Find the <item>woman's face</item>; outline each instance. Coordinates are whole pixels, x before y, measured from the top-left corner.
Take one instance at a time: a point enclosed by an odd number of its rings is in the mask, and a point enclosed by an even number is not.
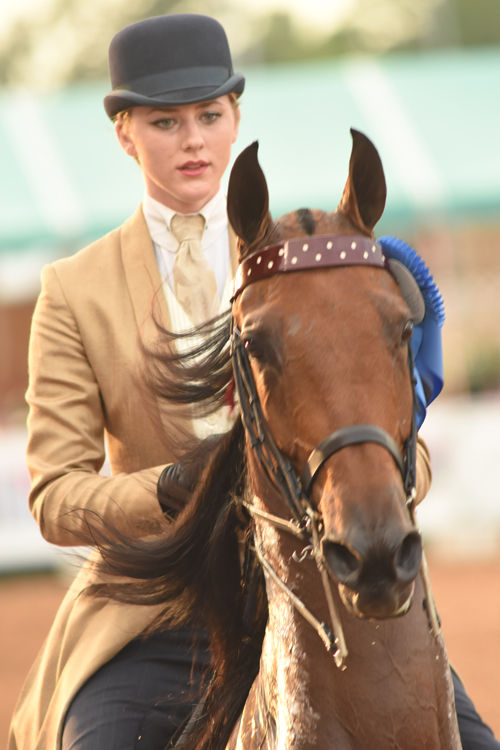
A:
[[[228,95],[226,95],[212,101],[158,109],[151,107],[138,106],[131,109],[129,117],[118,120],[114,126],[123,150],[137,160],[143,172],[148,195],[179,213],[196,213],[219,191],[221,178],[230,160],[231,147],[237,137],[239,122],[239,110],[235,110]]]

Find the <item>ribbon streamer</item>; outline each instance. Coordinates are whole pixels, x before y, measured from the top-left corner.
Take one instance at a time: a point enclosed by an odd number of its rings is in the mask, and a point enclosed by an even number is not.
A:
[[[444,305],[442,297],[427,266],[420,256],[405,242],[393,236],[383,236],[377,240],[382,246],[387,257],[396,259],[405,265],[413,276],[419,287],[425,303],[425,316],[421,323],[415,326],[411,342],[414,358],[416,382],[417,412],[417,425],[420,429],[426,415],[426,408],[441,392],[444,383],[441,329],[445,319]]]

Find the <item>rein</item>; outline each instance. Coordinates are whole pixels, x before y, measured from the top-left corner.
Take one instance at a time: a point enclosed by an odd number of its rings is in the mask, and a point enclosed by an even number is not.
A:
[[[341,428],[327,436],[311,453],[299,479],[289,459],[282,454],[275,441],[262,409],[248,356],[238,328],[232,317],[231,324],[231,352],[234,376],[243,424],[260,464],[273,484],[277,487],[287,501],[293,520],[288,521],[260,510],[252,504],[242,501],[252,517],[258,517],[308,542],[301,557],[293,556],[299,563],[309,555],[313,557],[321,576],[330,616],[332,628],[318,620],[286,585],[265,558],[256,542],[255,551],[263,567],[275,582],[286,594],[295,607],[316,630],[328,650],[333,652],[336,665],[343,670],[347,651],[341,623],[332,594],[330,578],[320,545],[319,526],[321,520],[308,499],[315,480],[322,466],[335,453],[347,446],[369,442],[381,445],[391,454],[402,476],[410,518],[415,526],[414,503],[416,496],[416,456],[417,428],[414,366],[411,346],[408,342],[408,364],[412,390],[412,416],[410,434],[404,446],[404,455],[391,435],[376,425],[353,425]],[[293,239],[267,247],[255,253],[241,263],[234,281],[231,302],[251,283],[275,274],[348,265],[367,265],[390,269],[381,245],[365,237],[327,235],[328,236]],[[422,572],[425,592],[428,599],[432,630],[436,636],[440,631],[424,558]]]

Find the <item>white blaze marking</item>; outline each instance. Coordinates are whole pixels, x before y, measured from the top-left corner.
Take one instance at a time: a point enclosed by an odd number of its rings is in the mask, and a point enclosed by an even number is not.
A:
[[[269,614],[269,623],[263,647],[263,656],[264,672],[276,673],[276,695],[269,700],[275,712],[277,744],[275,750],[288,750],[296,744],[297,740],[305,740],[312,741],[319,715],[314,712],[310,704],[307,686],[309,681],[306,656],[301,650],[296,629],[296,620],[297,614],[291,602],[275,583],[268,580],[270,587]],[[269,524],[263,524],[260,528],[260,542],[264,554],[276,568],[280,577],[288,576],[288,567],[283,559],[279,560],[279,566],[272,562],[279,547],[279,538],[277,530]]]

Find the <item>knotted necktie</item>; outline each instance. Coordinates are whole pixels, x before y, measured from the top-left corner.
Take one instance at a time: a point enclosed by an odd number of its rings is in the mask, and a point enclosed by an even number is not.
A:
[[[201,247],[201,239],[205,223],[203,216],[199,214],[193,215],[186,215],[176,214],[172,217],[170,228],[173,235],[180,243],[173,266],[173,283],[175,295],[189,317],[195,325],[205,322],[216,315],[219,311],[220,301],[214,272]]]

